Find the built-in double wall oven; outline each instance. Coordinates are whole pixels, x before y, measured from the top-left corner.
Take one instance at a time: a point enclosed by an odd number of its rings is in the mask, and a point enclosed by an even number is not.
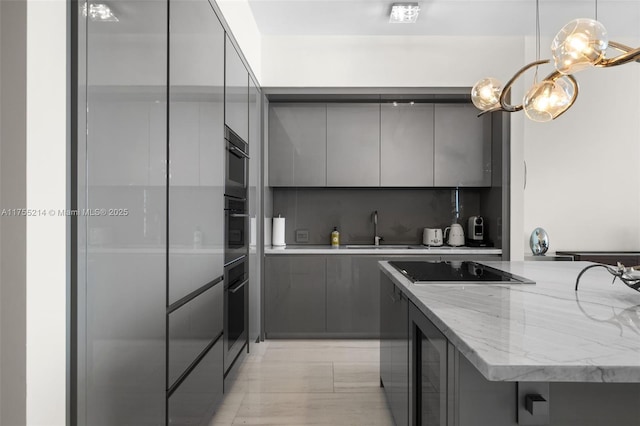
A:
[[[224,357],[225,375],[229,370],[242,350],[246,347],[248,332],[247,310],[248,306],[248,223],[247,199],[248,189],[248,144],[226,126],[225,128],[226,159],[225,166],[225,239],[224,297]]]

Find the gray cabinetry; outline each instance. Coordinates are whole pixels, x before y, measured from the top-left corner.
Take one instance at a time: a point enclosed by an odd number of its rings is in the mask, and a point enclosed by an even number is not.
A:
[[[433,167],[434,151],[434,104],[429,104],[381,104],[380,143],[380,186],[387,187],[430,187],[434,185]]]
[[[363,187],[380,185],[380,104],[327,104],[327,186]]]
[[[291,336],[296,334],[305,335],[324,332],[326,325],[326,273],[325,256],[316,256],[277,255],[265,257],[265,305],[266,309],[265,323],[266,337]]]
[[[379,338],[379,318],[380,306],[377,282],[379,278],[378,258],[374,256],[358,256],[340,255],[340,256],[327,256],[327,329],[328,333],[356,334],[360,337]]]
[[[327,146],[326,136],[327,132],[326,105],[310,103],[304,104],[277,103],[271,105],[269,109],[269,186],[326,186]]]
[[[440,187],[482,187],[491,185],[491,151],[490,122],[487,117],[476,118],[477,110],[470,104],[435,104],[435,148],[434,171],[434,185]]]
[[[228,37],[226,37],[225,59],[225,124],[230,128],[245,141],[248,141],[249,125],[248,113],[249,109],[248,103],[249,91],[248,93],[249,75],[239,54]]]
[[[409,420],[409,302],[403,294],[386,275],[379,271],[380,279],[379,291],[380,301],[380,379],[396,425],[401,426],[408,426]]]
[[[169,305],[223,275],[223,211],[224,159],[222,138],[223,132],[224,42],[224,30],[208,2],[204,0],[171,2],[170,7],[171,16],[169,102],[169,256]],[[197,64],[197,72],[185,71],[185,64]],[[154,223],[149,220],[147,227]]]
[[[222,369],[223,357],[223,339],[219,338],[208,350],[199,363],[184,380],[181,384],[169,397],[167,402],[168,420],[167,425],[174,426],[208,425],[223,395],[223,373]]]
[[[262,148],[260,131],[261,127],[261,111],[262,99],[260,91],[256,84],[250,78],[250,92],[249,117],[250,123],[249,142],[252,154],[249,160],[249,226],[250,231],[249,246],[249,266],[248,337],[250,344],[256,341],[260,334],[260,327],[262,314],[261,309],[261,293],[262,245],[261,238],[263,224],[261,210],[261,189],[262,185],[261,172],[261,152]]]

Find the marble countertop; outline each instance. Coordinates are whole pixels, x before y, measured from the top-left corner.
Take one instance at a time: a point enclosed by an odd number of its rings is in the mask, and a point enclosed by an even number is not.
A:
[[[348,248],[344,245],[334,248],[329,245],[291,245],[284,247],[277,247],[265,248],[265,254],[269,255],[276,254],[338,254],[342,255],[355,254],[387,254],[410,255],[495,255],[502,255],[502,250],[498,248],[486,247],[451,247],[447,246],[435,247],[430,247],[419,245],[403,245],[407,248],[390,247],[383,245],[377,247],[365,246],[354,248]]]
[[[406,293],[409,298],[446,336],[488,380],[499,381],[620,382],[640,382],[640,294],[618,281],[612,285],[612,276],[602,268],[591,269],[582,276],[578,292],[574,291],[577,273],[591,262],[480,262],[535,281],[536,285],[526,284],[504,285],[466,284],[413,284],[385,261],[380,263],[381,269]]]

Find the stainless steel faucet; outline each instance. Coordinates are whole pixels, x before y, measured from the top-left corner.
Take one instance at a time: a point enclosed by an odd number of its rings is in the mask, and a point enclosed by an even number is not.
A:
[[[374,244],[375,246],[379,246],[381,241],[384,239],[378,235],[377,227],[378,223],[378,210],[374,211],[372,215],[372,219],[374,224]]]

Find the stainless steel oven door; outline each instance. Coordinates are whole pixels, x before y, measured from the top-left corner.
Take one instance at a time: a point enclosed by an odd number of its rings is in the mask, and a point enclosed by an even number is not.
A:
[[[224,314],[224,369],[226,374],[241,351],[246,346],[248,333],[247,319],[249,279],[247,257],[243,258],[225,267]]]
[[[248,145],[238,136],[229,129],[225,128],[226,151],[225,186],[225,195],[240,198],[246,198],[247,194],[248,178],[248,162],[249,158],[248,151]]]

